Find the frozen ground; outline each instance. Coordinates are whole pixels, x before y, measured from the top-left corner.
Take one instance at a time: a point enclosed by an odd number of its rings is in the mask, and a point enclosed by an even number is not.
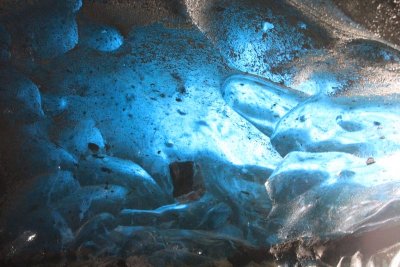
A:
[[[37,0],[24,5],[8,0],[2,4],[0,31],[0,172],[1,178],[0,263],[22,266],[27,262],[38,263],[82,262],[83,266],[97,258],[109,260],[112,265],[121,260],[128,266],[232,266],[245,266],[251,262],[265,262],[280,253],[268,248],[302,240],[340,240],[349,236],[361,237],[377,231],[400,227],[400,105],[399,86],[400,54],[396,47],[358,28],[354,29],[357,39],[347,37],[311,16],[313,9],[303,10],[310,1],[248,1],[211,1],[207,2],[186,0],[176,11],[166,2],[149,1],[146,8],[137,3],[102,1],[85,2],[66,0],[57,2]],[[298,247],[294,258],[304,265],[337,262],[342,255],[328,259],[322,247]],[[396,245],[383,252],[378,250],[340,260],[377,264],[393,254],[387,261],[395,265],[399,258]],[[116,19],[113,7],[124,15],[138,4],[145,14],[133,21]],[[341,19],[341,30],[347,33],[354,23]],[[146,13],[147,8],[163,3],[156,13]],[[290,264],[293,259],[286,255],[277,259]]]

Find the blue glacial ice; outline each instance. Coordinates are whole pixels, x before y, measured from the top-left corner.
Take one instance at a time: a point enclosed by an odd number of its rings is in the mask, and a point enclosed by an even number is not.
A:
[[[263,1],[247,1],[237,0],[227,3],[216,0],[202,0],[198,1],[186,0],[190,17],[195,24],[213,43],[220,51],[229,66],[238,70],[265,78],[276,83],[280,83],[308,94],[316,94],[320,92],[331,94],[348,94],[367,95],[376,94],[378,90],[384,93],[398,93],[399,76],[397,66],[400,58],[398,50],[388,43],[365,30],[350,19],[330,1],[300,0],[276,1],[271,0]]]
[[[79,45],[86,46],[99,51],[106,52],[113,51],[119,48],[123,43],[123,37],[118,30],[112,27],[104,25],[97,25],[92,23],[82,22],[79,29]]]
[[[3,68],[0,77],[1,82],[2,82],[0,94],[0,101],[4,117],[9,119],[11,123],[14,121],[34,121],[39,119],[44,116],[42,105],[41,95],[37,86],[27,77],[15,70],[10,68]]]
[[[396,223],[399,197],[399,191],[395,189],[399,184],[399,169],[396,163],[400,158],[399,147],[400,106],[398,96],[394,96],[390,99],[376,96],[367,98],[353,97],[342,97],[330,98],[320,94],[301,101],[299,93],[283,94],[278,86],[253,77],[237,76],[230,77],[224,85],[224,92],[229,92],[228,102],[237,112],[270,137],[275,149],[283,156],[283,160],[269,177],[265,184],[269,196],[273,203],[272,211],[268,216],[267,220],[277,231],[275,240],[290,238],[297,236],[326,236],[370,230],[385,224]],[[264,122],[253,118],[256,113],[263,114]],[[269,116],[275,112],[276,116]],[[278,105],[272,106],[276,101]],[[264,125],[270,126],[269,130]]]
[[[344,98],[335,98],[331,99],[323,97],[317,96],[298,106],[280,121],[271,137],[271,141],[279,153],[284,156],[292,151],[327,152],[331,151],[346,152],[360,157],[379,156],[395,153],[399,148],[399,129],[400,125],[397,122],[400,115],[400,107],[396,96],[389,99],[377,97],[372,97],[368,99]]]
[[[54,1],[31,1],[26,8],[19,9],[7,2],[0,13],[15,10],[0,21],[0,192],[3,196],[0,203],[0,263],[20,265],[32,261],[45,261],[55,255],[68,262],[84,262],[99,258],[110,260],[123,258],[125,262],[138,262],[139,266],[232,266],[245,266],[253,260],[259,263],[271,255],[270,247],[306,240],[325,242],[400,226],[400,106],[399,85],[400,53],[397,47],[374,37],[355,27],[356,38],[345,37],[313,16],[297,1],[233,1],[229,5],[222,1],[185,1],[185,8],[175,10],[162,1],[164,10],[157,11],[172,17],[155,23],[122,22],[111,15],[100,19],[87,9],[106,7],[100,15],[111,14],[112,6],[109,2]],[[297,249],[297,257],[315,264],[323,256],[305,256],[310,251]],[[354,26],[349,21],[336,18],[343,31]],[[359,253],[340,261],[359,262]],[[119,2],[118,8],[131,5]],[[154,14],[146,14],[150,21]]]
[[[271,136],[278,122],[291,110],[298,105],[301,101],[306,99],[307,96],[297,91],[288,91],[288,89],[273,83],[261,79],[256,77],[239,75],[235,75],[230,77],[224,82],[222,92],[225,100],[230,107],[250,122],[266,135]]]

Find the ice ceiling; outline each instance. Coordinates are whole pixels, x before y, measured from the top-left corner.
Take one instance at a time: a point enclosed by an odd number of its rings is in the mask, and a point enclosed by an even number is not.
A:
[[[117,1],[43,0],[6,0],[0,2],[0,264],[15,266],[295,266],[400,266],[400,144],[400,41],[396,30],[400,9],[399,1],[371,1],[370,10],[363,0],[352,6],[344,1],[294,0],[278,1],[232,0]],[[357,8],[366,10],[362,15]]]

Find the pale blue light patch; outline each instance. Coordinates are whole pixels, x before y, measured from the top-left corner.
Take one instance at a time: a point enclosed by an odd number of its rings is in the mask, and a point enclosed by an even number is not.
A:
[[[149,227],[139,226],[123,226],[119,225],[113,230],[115,233],[124,235],[128,236],[132,235],[136,232],[142,231],[146,229],[149,229]],[[155,229],[153,228],[152,228],[150,229]]]
[[[162,206],[154,210],[150,210],[130,209],[125,209],[121,210],[120,214],[123,216],[123,215],[142,214],[148,214],[149,216],[154,215],[161,215],[164,213],[171,211],[182,211],[188,208],[188,205],[186,204],[170,204],[172,205],[168,205]]]
[[[66,98],[61,98],[59,102],[59,108],[62,110],[66,109],[68,105],[68,100],[67,102]]]
[[[304,95],[300,93],[256,77],[252,76],[239,75],[235,75],[228,78],[223,85],[222,90],[225,100],[229,106],[242,116],[249,121],[265,134],[270,136],[279,120],[288,112],[295,107],[298,103],[304,99]]]
[[[379,50],[379,53],[383,59],[383,60],[388,61],[392,61],[399,62],[400,60],[400,58],[395,56],[392,52],[389,52],[382,49],[383,50]]]
[[[398,134],[400,125],[396,122],[400,120],[400,110],[399,106],[395,101],[387,103],[384,111],[380,106],[379,101],[362,98],[350,100],[346,98],[323,98],[318,97],[299,105],[280,121],[271,139],[276,149],[281,153],[286,154],[291,151],[312,151],[316,152],[329,151],[341,151],[364,157],[384,155],[400,149],[400,138]]]
[[[296,86],[296,89],[307,94],[312,95],[320,94],[333,95],[339,92],[344,88],[346,81],[340,81],[335,75],[331,73],[321,72],[316,72]]]
[[[263,22],[263,31],[266,32],[275,28],[273,24],[269,22]]]
[[[111,52],[118,49],[122,45],[124,41],[123,37],[116,28],[110,26],[104,25],[98,25],[90,23],[82,23],[81,27],[79,28],[80,38],[79,42],[80,44],[102,52]]]
[[[155,212],[160,213],[161,213],[168,210],[182,210],[187,208],[189,206],[186,204],[173,204],[164,206],[161,207],[156,209]]]
[[[298,24],[299,28],[304,30],[307,29],[307,24],[303,22],[299,22]]]

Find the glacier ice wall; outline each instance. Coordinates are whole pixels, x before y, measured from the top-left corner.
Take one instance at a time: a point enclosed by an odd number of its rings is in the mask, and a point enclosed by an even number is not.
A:
[[[400,98],[400,54],[397,46],[369,32],[345,15],[333,2],[307,1],[191,1],[122,1],[36,0],[32,1],[3,1],[0,7],[0,206],[0,262],[10,266],[69,263],[96,264],[97,259],[114,264],[121,261],[128,266],[245,266],[249,264],[266,264],[270,261],[286,264],[344,264],[348,261],[378,264],[397,251],[399,222]],[[388,240],[380,246],[365,248],[360,239],[381,232]],[[398,255],[387,260],[395,264]],[[321,16],[328,10],[332,11],[328,17]],[[337,249],[345,244],[348,251]]]

